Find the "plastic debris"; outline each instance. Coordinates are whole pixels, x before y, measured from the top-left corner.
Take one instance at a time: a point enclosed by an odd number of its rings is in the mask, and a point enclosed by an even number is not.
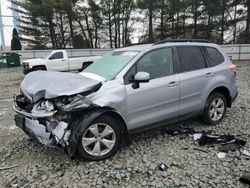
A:
[[[194,141],[195,141],[199,140],[202,136],[204,134],[200,133],[197,133],[193,135]]]
[[[218,158],[222,159],[226,157],[227,154],[223,152],[220,152],[217,154]]]
[[[250,157],[250,152],[246,150],[244,150],[243,149],[242,154],[246,155]]]
[[[167,171],[168,168],[166,164],[162,163],[158,166],[159,170],[163,171]]]
[[[250,175],[246,175],[242,176],[239,180],[243,183],[250,185]]]

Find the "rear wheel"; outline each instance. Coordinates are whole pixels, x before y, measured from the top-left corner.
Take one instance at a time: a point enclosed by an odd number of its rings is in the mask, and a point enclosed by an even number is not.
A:
[[[81,136],[80,138],[77,146],[79,154],[84,158],[92,161],[103,160],[115,155],[120,148],[121,146],[122,135],[121,134],[121,127],[120,122],[116,120],[109,116],[100,116],[89,125],[88,126],[82,125],[81,124],[82,128]]]
[[[223,119],[225,115],[227,107],[227,102],[225,96],[221,93],[215,92],[210,95],[206,103],[204,114],[203,116],[206,123],[210,125],[216,125],[220,123]]]
[[[82,68],[78,71],[81,72],[82,71],[92,64],[94,62],[85,62],[82,64]]]

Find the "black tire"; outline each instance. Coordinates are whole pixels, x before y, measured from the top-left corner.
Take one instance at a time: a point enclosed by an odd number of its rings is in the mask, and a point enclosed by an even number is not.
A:
[[[203,117],[204,121],[209,125],[216,125],[220,123],[223,119],[226,113],[227,107],[227,102],[225,96],[221,93],[217,92],[213,92],[208,98],[205,107]],[[220,109],[224,109],[223,112],[220,113],[220,119],[219,117],[216,121],[215,115],[214,115],[213,114],[211,118],[210,113],[213,109],[212,103],[217,100],[218,102],[218,99],[222,100],[224,104],[223,103],[223,107],[221,106],[220,105]],[[219,116],[219,114],[217,111],[216,114],[218,113]],[[214,118],[213,117],[214,116]]]
[[[39,67],[35,67],[34,66],[33,71],[46,71],[46,68],[41,66]]]
[[[121,146],[122,140],[122,131],[121,127],[120,122],[109,116],[101,115],[100,117],[96,118],[93,122],[86,126],[86,125],[82,123],[85,121],[82,121],[81,126],[82,126],[80,130],[81,130],[80,135],[81,135],[77,144],[77,150],[79,155],[83,158],[90,161],[98,161],[106,159],[111,157],[117,153]],[[115,135],[115,141],[112,149],[107,153],[103,155],[99,156],[92,155],[87,152],[86,149],[84,149],[82,142],[83,137],[86,133],[90,127],[98,123],[102,124],[106,124],[111,127],[114,131]],[[100,146],[105,147],[105,145],[100,141],[99,140]]]

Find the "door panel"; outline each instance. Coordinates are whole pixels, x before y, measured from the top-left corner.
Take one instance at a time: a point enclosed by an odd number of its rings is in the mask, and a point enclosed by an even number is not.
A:
[[[183,116],[191,114],[203,110],[204,106],[204,99],[201,97],[208,83],[213,77],[213,68],[208,68],[208,64],[204,56],[203,52],[199,46],[182,46],[177,48],[179,57],[180,85],[180,115]]]
[[[203,106],[204,102],[202,96],[203,93],[209,81],[213,76],[212,72],[213,72],[212,68],[207,68],[209,69],[205,69],[184,73],[180,74],[180,115],[185,115],[189,113],[195,112],[203,109],[205,107]]]
[[[148,83],[144,83],[140,84],[140,89],[133,89],[131,84],[126,86],[127,94],[127,108],[128,114],[127,112],[128,129],[134,129],[143,126],[151,124],[165,120],[169,120],[173,118],[178,118],[179,114],[179,79],[178,75],[168,76],[169,77],[160,78],[152,80]],[[174,86],[169,86],[167,85],[172,82],[178,83]]]
[[[162,121],[167,120],[174,118],[178,118],[179,114],[179,94],[180,88],[179,79],[179,75],[175,75],[174,64],[173,52],[172,48],[167,47],[153,50],[144,55],[128,72],[127,78],[125,77],[125,82],[129,82],[137,72],[145,72],[149,73],[151,79],[149,83],[140,83],[140,87],[137,89],[132,89],[132,84],[126,85],[127,95],[127,115],[128,129],[134,129]]]

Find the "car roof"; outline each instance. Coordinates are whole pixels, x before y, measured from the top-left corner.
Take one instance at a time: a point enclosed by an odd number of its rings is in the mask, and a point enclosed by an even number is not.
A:
[[[213,47],[218,48],[220,46],[214,43],[202,42],[191,42],[187,41],[189,42],[164,42],[166,43],[144,44],[134,45],[117,49],[113,50],[116,51],[136,51],[140,52],[146,50],[154,49],[162,47],[171,46],[202,46]]]

